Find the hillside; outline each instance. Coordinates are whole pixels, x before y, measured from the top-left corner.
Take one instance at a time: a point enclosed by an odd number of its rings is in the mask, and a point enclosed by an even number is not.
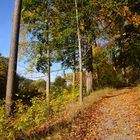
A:
[[[85,97],[83,107],[77,108],[75,104],[72,106],[75,106],[75,112],[71,113],[69,116],[65,113],[60,115],[57,119],[50,120],[50,122],[43,125],[44,126],[39,126],[35,128],[31,133],[30,131],[26,137],[22,136],[26,139],[59,140],[95,140],[93,139],[100,140],[123,140],[133,140],[140,139],[140,100],[139,87],[135,87],[133,88],[116,89],[106,90],[102,90],[98,92],[92,93],[92,95]],[[95,100],[95,95],[93,94],[98,94],[95,101],[94,99],[93,101],[93,96]],[[67,112],[67,114],[71,112],[72,108]],[[102,98],[102,95],[106,95],[104,96]]]

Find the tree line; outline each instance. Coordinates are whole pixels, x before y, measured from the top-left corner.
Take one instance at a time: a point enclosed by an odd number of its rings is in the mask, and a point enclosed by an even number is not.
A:
[[[86,95],[90,94],[96,87],[113,86],[127,86],[136,83],[139,79],[140,55],[139,57],[140,47],[140,11],[138,7],[140,6],[140,1],[128,0],[63,0],[15,0],[15,9],[13,21],[13,28],[11,46],[11,54],[9,62],[9,66],[6,98],[7,114],[9,115],[11,111],[11,97],[14,93],[14,86],[17,57],[19,30],[20,26],[20,32],[19,53],[25,58],[26,56],[26,61],[30,63],[30,68],[34,68],[40,72],[45,73],[47,78],[46,91],[46,98],[47,108],[49,108],[50,84],[50,76],[51,66],[55,63],[61,63],[62,68],[68,68],[73,70],[73,88],[75,85],[75,80],[78,72],[80,73],[79,80],[79,93],[80,101],[82,104],[83,92],[83,83],[85,79]]]

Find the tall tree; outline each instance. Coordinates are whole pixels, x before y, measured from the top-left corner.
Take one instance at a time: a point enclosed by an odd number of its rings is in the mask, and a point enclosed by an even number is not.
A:
[[[22,25],[24,32],[26,28],[27,42],[28,42],[25,47],[24,45],[21,45],[21,50],[25,51],[24,52],[24,56],[26,56],[26,59],[30,62],[30,66],[38,71],[46,74],[46,80],[47,78],[46,87],[46,103],[48,109],[49,104],[50,84],[50,69],[51,65],[53,62],[54,51],[52,43],[53,33],[55,29],[54,30],[57,18],[58,19],[54,13],[55,13],[55,7],[52,0],[46,1],[48,0],[42,0],[42,2],[39,1],[41,0],[35,0],[37,1],[32,0],[28,1],[29,0],[24,0],[24,5],[22,15],[23,23],[23,27]],[[31,36],[31,38],[28,37],[28,34],[32,35]],[[43,14],[41,14],[42,12],[43,10]],[[24,44],[23,42],[20,44]]]
[[[15,92],[15,82],[16,84],[15,79],[16,75],[17,63],[18,47],[19,34],[20,24],[21,10],[22,4],[22,0],[15,0],[15,5],[13,19],[12,31],[11,44],[9,63],[8,70],[7,86],[6,91],[6,115],[9,116],[10,116],[11,112],[12,101],[12,97]]]
[[[51,114],[50,113],[50,80],[51,82],[50,75],[50,68],[51,64],[50,61],[51,63],[50,58],[50,45],[49,47],[50,43],[49,44],[50,40],[49,38],[50,34],[49,31],[48,33],[50,21],[48,20],[49,16],[49,7],[50,9],[49,5],[49,1],[44,0],[43,2],[44,2],[45,7],[43,8],[44,10],[44,18],[45,22],[44,20],[45,23],[43,23],[47,26],[46,27],[44,35],[45,45],[46,46],[48,61],[47,59],[48,66],[46,68],[47,81],[46,84],[46,107],[47,115]]]
[[[75,0],[75,6],[76,14],[77,28],[78,43],[79,51],[79,65],[80,79],[80,92],[79,90],[80,98],[80,104],[82,104],[83,100],[83,76],[82,61],[82,46],[81,37],[79,25],[79,17],[78,13],[77,0]]]

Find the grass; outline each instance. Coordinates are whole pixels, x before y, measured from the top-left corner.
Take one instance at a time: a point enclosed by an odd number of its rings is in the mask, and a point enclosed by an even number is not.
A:
[[[95,91],[89,95],[84,97],[82,106],[80,105],[78,101],[74,101],[66,106],[63,111],[60,112],[56,115],[51,118],[41,125],[39,125],[31,130],[27,132],[23,135],[26,140],[31,139],[29,140],[35,139],[33,140],[41,139],[50,140],[61,139],[60,137],[60,133],[66,132],[70,132],[74,119],[78,114],[84,110],[85,110],[97,102],[100,101],[105,98],[108,98],[120,95],[121,94],[125,94],[128,92],[129,88],[125,88],[121,90],[117,90],[112,88],[107,88],[103,89]],[[139,86],[132,88],[134,89],[132,90],[137,92],[139,96],[138,95],[139,102],[140,100],[140,85],[137,85]]]
[[[53,110],[50,116],[46,116],[46,106],[45,108],[46,103],[45,100],[37,97],[32,99],[32,105],[31,107],[25,106],[21,103],[17,103],[17,111],[15,114],[14,118],[12,118],[8,121],[5,120],[3,116],[1,115],[0,119],[2,123],[5,127],[7,131],[1,126],[2,130],[1,133],[4,139],[9,134],[8,139],[17,137],[15,138],[30,140],[35,139],[33,140],[44,139],[59,139],[59,133],[68,132],[70,132],[73,123],[76,117],[80,114],[85,110],[89,108],[94,104],[95,105],[99,103],[102,99],[117,96],[121,94],[126,94],[127,92],[126,87],[122,90],[117,90],[113,88],[106,88],[100,90],[94,91],[89,95],[85,95],[83,99],[83,103],[84,104],[80,105],[78,99],[78,89],[74,90],[70,93],[69,90],[56,91],[58,92],[57,94],[60,92],[59,98],[51,100],[51,106]],[[137,91],[140,91],[140,86],[133,88]],[[2,107],[0,111],[2,115],[3,113],[4,109]],[[7,125],[7,121],[9,124]]]
[[[88,96],[84,97],[82,106],[81,104],[80,106],[79,101],[71,103],[68,105],[66,107],[64,111],[57,114],[55,117],[51,118],[50,119],[50,120],[46,122],[42,125],[40,127],[40,125],[31,130],[25,134],[25,139],[39,139],[43,138],[48,139],[59,139],[59,132],[64,131],[70,131],[66,129],[72,122],[74,118],[75,117],[76,117],[78,113],[82,112],[82,110],[84,110],[89,107],[96,102],[102,99],[102,98],[114,96],[114,94],[116,90],[111,88],[106,88],[101,90],[95,91]]]

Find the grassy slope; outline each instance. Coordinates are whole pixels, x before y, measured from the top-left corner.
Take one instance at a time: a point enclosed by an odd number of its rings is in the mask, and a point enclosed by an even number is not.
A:
[[[92,94],[84,98],[83,104],[81,107],[78,102],[73,102],[75,103],[70,104],[66,107],[65,111],[60,113],[54,118],[52,118],[48,121],[42,125],[35,128],[31,130],[26,133],[25,139],[49,139],[47,140],[52,139],[61,139],[61,136],[59,136],[63,133],[67,133],[66,134],[73,129],[73,122],[74,124],[73,120],[78,117],[78,115],[87,110],[94,105],[95,105],[95,107],[93,108],[96,108],[96,103],[97,104],[101,102],[102,100],[120,95],[121,94],[126,94],[129,89],[126,88],[122,90],[119,90],[108,88],[105,89],[93,92]],[[138,86],[132,89],[135,91],[138,93],[139,93],[138,100],[140,100],[140,86]]]
[[[53,135],[59,131],[63,130],[67,125],[69,125],[78,114],[92,105],[92,104],[97,102],[102,99],[106,97],[113,96],[114,93],[117,94],[113,91],[116,91],[116,89],[106,88],[105,89],[99,90],[94,92],[88,96],[85,97],[83,101],[83,106],[79,105],[79,102],[74,102],[68,105],[67,106],[64,112],[61,112],[56,116],[50,119],[49,122],[47,119],[47,122],[40,126],[40,125],[31,130],[30,130],[27,132],[25,137],[29,139],[32,139],[34,137],[37,139],[43,138],[47,136],[48,138],[49,134],[50,133],[51,133],[51,137],[55,137]]]

